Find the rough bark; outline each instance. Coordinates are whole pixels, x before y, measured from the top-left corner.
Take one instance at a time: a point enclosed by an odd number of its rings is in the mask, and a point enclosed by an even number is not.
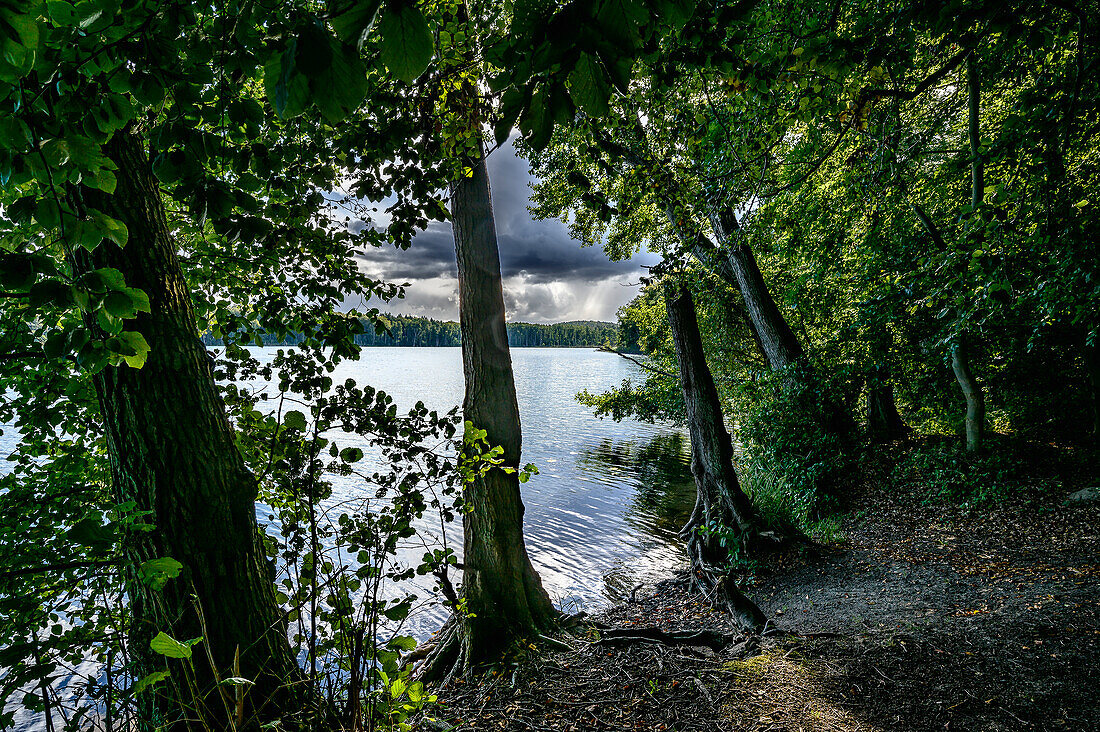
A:
[[[228,710],[213,687],[216,677],[241,676],[256,682],[246,690],[243,720],[277,718],[287,697],[286,684],[299,676],[273,590],[274,573],[264,551],[255,516],[257,484],[236,447],[233,432],[215,385],[210,359],[200,341],[189,292],[166,221],[158,186],[150,168],[142,139],[130,131],[119,132],[104,148],[118,166],[115,195],[89,197],[86,203],[127,224],[130,239],[123,249],[105,241],[85,261],[86,266],[115,268],[124,274],[127,285],[143,289],[150,299],[151,314],[142,314],[127,326],[142,333],[152,349],[144,368],[108,367],[94,377],[106,433],[117,499],[136,502],[136,510],[151,511],[156,531],[137,535],[130,545],[133,563],[168,556],[184,564],[182,574],[157,593],[135,579],[130,583],[135,630],[132,650],[144,670],[163,667],[164,659],[150,654],[148,640],[161,630],[178,639],[204,637],[193,658],[198,690],[206,694],[204,713],[224,722]],[[170,718],[196,701],[177,676],[177,693],[158,710]],[[182,663],[169,661],[169,668],[182,669]]]
[[[692,515],[680,534],[686,540],[692,567],[693,582],[715,606],[729,610],[742,626],[752,630],[763,626],[766,619],[758,607],[737,589],[735,578],[729,567],[730,551],[739,545],[746,552],[752,552],[762,543],[776,543],[778,538],[766,531],[751,501],[741,488],[733,464],[733,450],[731,438],[725,426],[718,393],[706,359],[692,296],[687,289],[670,280],[665,285],[664,294],[670,327],[677,355],[692,447],[692,471],[698,492]],[[731,532],[724,539],[714,530]]]
[[[472,176],[460,179],[451,186],[451,209],[458,268],[460,316],[465,387],[464,410],[466,420],[486,431],[489,444],[504,447],[503,464],[513,467],[520,465],[521,427],[505,323],[505,312],[498,247],[487,171],[483,154],[472,164]],[[552,624],[558,615],[529,559],[522,534],[523,507],[517,475],[494,469],[466,489],[465,502],[469,510],[464,517],[464,574],[463,591],[469,611],[477,616],[465,618],[463,625],[464,664],[468,666],[496,657],[517,639],[532,638]]]
[[[746,245],[735,241],[734,233],[738,225],[732,211],[725,210],[712,216],[712,226],[719,241],[728,254],[728,260],[763,349],[773,370],[784,369],[802,360],[805,354],[800,343],[780,311],[769,291],[752,250]]]
[[[975,452],[981,449],[984,435],[985,407],[983,390],[973,375],[970,366],[968,345],[964,337],[959,337],[952,349],[951,358],[952,369],[964,396],[967,407],[965,419],[966,447],[968,452]]]

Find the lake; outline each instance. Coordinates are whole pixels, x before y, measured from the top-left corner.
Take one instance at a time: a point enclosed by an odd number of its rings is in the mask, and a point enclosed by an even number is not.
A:
[[[642,373],[640,367],[615,355],[590,349],[516,348],[512,355],[523,429],[523,462],[535,462],[540,472],[521,488],[525,507],[525,535],[529,553],[553,601],[566,611],[594,610],[626,598],[637,584],[660,580],[682,561],[682,548],[676,536],[692,507],[694,496],[686,435],[677,427],[600,419],[573,398],[580,390],[604,391]],[[360,361],[342,363],[331,376],[337,384],[348,378],[389,393],[401,412],[422,400],[428,408],[445,411],[461,403],[464,389],[459,348],[364,348]],[[428,602],[410,619],[405,631],[422,638],[437,628],[446,615],[444,606]],[[332,503],[351,500],[367,488],[353,476],[334,477]],[[24,712],[19,715],[18,730],[44,729],[42,721]],[[9,454],[18,436],[8,429],[0,439],[0,458]],[[262,362],[273,358],[278,348],[253,348],[253,352]],[[95,675],[96,666],[83,663],[78,673]],[[448,531],[461,554],[460,530]],[[257,516],[264,522],[270,511],[260,505]],[[56,679],[55,686],[63,686],[69,679]],[[354,445],[344,437],[340,446]],[[0,475],[7,468],[0,459]]]
[[[525,537],[531,558],[554,602],[567,611],[592,610],[626,598],[636,585],[665,577],[681,561],[682,548],[676,537],[693,504],[695,491],[689,467],[687,437],[677,427],[600,419],[573,398],[580,390],[604,391],[642,373],[638,366],[616,355],[591,349],[517,348],[511,350],[523,431],[523,462],[535,462],[540,472],[521,488],[525,509]],[[445,411],[461,403],[464,390],[460,348],[365,348],[359,361],[342,363],[331,376],[337,384],[348,378],[387,392],[402,412],[422,400],[429,409]],[[424,608],[411,627],[416,635],[426,635],[443,620],[444,608]],[[335,476],[333,503],[352,499],[363,487],[355,478]],[[277,348],[253,349],[260,360],[270,360]],[[341,447],[354,445],[344,437]]]

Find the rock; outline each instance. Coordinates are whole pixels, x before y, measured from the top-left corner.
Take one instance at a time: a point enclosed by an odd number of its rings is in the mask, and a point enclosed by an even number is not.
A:
[[[1082,489],[1068,496],[1066,500],[1067,503],[1080,502],[1091,502],[1100,500],[1100,487],[1095,486]]]

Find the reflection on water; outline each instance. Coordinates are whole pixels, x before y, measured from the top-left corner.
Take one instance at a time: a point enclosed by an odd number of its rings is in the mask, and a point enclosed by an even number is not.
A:
[[[614,355],[586,349],[523,348],[512,352],[523,430],[523,462],[534,462],[541,472],[523,487],[525,536],[531,557],[551,597],[566,609],[593,609],[624,598],[636,584],[660,579],[682,559],[676,535],[692,505],[695,495],[688,465],[686,437],[674,426],[600,420],[573,398],[579,390],[604,391],[641,372],[637,366]],[[367,348],[361,361],[342,364],[333,375],[335,381],[351,378],[389,392],[400,410],[422,400],[431,409],[445,410],[461,402],[463,391],[461,353],[458,348]],[[412,631],[427,634],[443,617],[442,607],[424,611]],[[334,499],[351,499],[363,489],[352,478],[334,481]],[[462,546],[457,526],[450,538],[453,546]]]
[[[681,562],[682,548],[675,535],[686,520],[695,498],[684,434],[673,426],[599,420],[573,397],[584,388],[597,393],[619,385],[623,379],[640,376],[640,368],[614,355],[586,349],[525,348],[512,351],[523,430],[523,462],[535,462],[541,472],[523,487],[526,540],[531,558],[553,600],[567,611],[597,608],[626,598],[637,584],[659,580]],[[459,348],[365,348],[360,362],[343,362],[331,376],[337,384],[348,378],[388,392],[402,411],[422,400],[429,409],[446,410],[461,402],[463,391],[461,353]],[[334,492],[324,508],[333,509],[366,500],[373,491],[355,476],[331,476]],[[444,619],[445,609],[431,602],[410,619],[405,631],[424,638]],[[0,435],[0,453],[6,455],[14,445],[15,434]],[[461,526],[446,529],[451,546],[461,548]],[[253,349],[263,361],[274,357],[275,349]],[[20,719],[24,729],[36,729],[41,720]],[[257,517],[265,524],[270,511],[260,505]],[[422,599],[430,594],[426,585],[412,588]],[[410,548],[408,563],[414,563],[423,551]],[[335,434],[342,446],[355,446],[355,441]]]

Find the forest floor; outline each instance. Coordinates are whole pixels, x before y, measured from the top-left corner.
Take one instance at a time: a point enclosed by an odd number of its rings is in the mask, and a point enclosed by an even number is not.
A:
[[[734,635],[734,642],[719,648],[606,638],[593,626],[562,637],[572,650],[545,648],[479,679],[444,690],[435,715],[456,730],[758,730],[762,731],[1021,730],[1098,730],[1100,719],[1100,501],[1066,501],[1072,490],[1023,496],[978,508],[927,502],[928,487],[890,480],[891,457],[888,450],[876,470],[869,471],[844,518],[842,539],[815,555],[794,557],[760,575],[747,590],[776,625],[762,636],[741,637],[697,598],[666,585],[640,590],[636,601],[617,606],[592,619],[607,628],[709,629]]]

